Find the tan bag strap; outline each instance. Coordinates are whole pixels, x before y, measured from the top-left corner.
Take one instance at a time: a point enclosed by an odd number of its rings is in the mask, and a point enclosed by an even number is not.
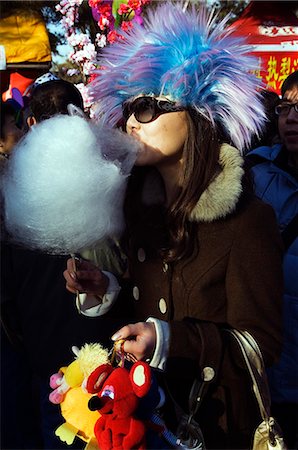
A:
[[[260,411],[261,416],[264,421],[269,421],[270,416],[271,400],[268,382],[263,359],[261,351],[257,343],[251,334],[246,331],[241,331],[234,329],[225,329],[235,340],[237,342],[242,354],[251,378],[253,389]]]

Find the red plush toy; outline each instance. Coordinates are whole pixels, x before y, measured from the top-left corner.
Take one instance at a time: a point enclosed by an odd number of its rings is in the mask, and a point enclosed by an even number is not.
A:
[[[98,393],[88,401],[90,410],[98,410],[101,416],[96,422],[94,430],[99,446],[101,450],[113,450],[146,449],[145,435],[146,429],[143,421],[134,416],[140,398],[145,396],[149,391],[151,384],[151,370],[148,364],[141,362],[137,362],[132,365],[130,371],[123,367],[114,368],[109,364],[104,364],[95,369],[88,378],[87,383],[87,389],[89,393]]]

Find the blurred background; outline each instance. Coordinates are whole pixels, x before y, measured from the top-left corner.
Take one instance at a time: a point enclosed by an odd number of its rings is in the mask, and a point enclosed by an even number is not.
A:
[[[122,28],[127,29],[144,20],[148,6],[155,7],[160,1],[148,0],[75,0],[47,1],[2,1],[0,3],[0,62],[1,94],[4,101],[12,97],[18,99],[26,95],[35,79],[46,73],[50,72],[77,85],[83,95],[86,109],[93,100],[88,97],[86,86],[94,76],[93,70],[97,69],[96,56],[105,45],[111,45],[118,38],[117,29]],[[258,1],[238,0],[232,1],[206,0],[202,1],[188,0],[183,2],[185,9],[194,4],[199,8],[203,3],[217,12],[219,20],[222,16],[229,15],[228,26],[232,27],[232,34],[245,36],[253,54],[259,58],[259,69],[257,76],[263,79],[264,87],[280,94],[280,87],[285,78],[292,72],[298,69],[298,1]]]

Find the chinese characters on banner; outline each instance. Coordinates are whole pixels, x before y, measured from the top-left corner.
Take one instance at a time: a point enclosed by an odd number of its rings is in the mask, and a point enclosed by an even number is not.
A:
[[[260,71],[258,71],[257,76],[262,79],[266,89],[272,90],[279,94],[280,94],[280,89],[283,82],[291,72],[298,70],[298,52],[286,52],[288,53],[280,52],[259,52],[253,54],[259,58]]]

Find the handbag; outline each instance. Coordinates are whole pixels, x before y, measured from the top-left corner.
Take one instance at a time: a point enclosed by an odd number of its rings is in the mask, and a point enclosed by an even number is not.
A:
[[[229,334],[233,336],[239,347],[243,356],[246,365],[252,382],[253,391],[255,395],[259,408],[262,419],[262,421],[254,432],[252,450],[288,450],[283,438],[281,429],[276,420],[271,415],[270,409],[271,403],[270,393],[262,354],[257,343],[250,333],[246,331],[241,331],[234,329],[225,329]]]
[[[194,382],[189,397],[189,412],[185,414],[182,410],[178,428],[176,432],[178,446],[174,448],[181,448],[191,450],[206,450],[203,434],[198,423],[193,419],[210,385],[216,382],[220,366],[222,350],[222,341],[219,329],[215,324],[201,322],[198,328],[200,334],[202,345],[202,350],[200,360],[200,367],[203,367],[199,377]],[[288,450],[282,435],[281,428],[270,412],[271,400],[268,382],[263,359],[259,346],[253,337],[249,332],[225,328],[224,331],[230,334],[237,343],[240,349],[252,383],[252,389],[255,395],[259,408],[262,421],[256,429],[254,433],[251,450]],[[170,392],[168,391],[176,408],[181,411]]]

